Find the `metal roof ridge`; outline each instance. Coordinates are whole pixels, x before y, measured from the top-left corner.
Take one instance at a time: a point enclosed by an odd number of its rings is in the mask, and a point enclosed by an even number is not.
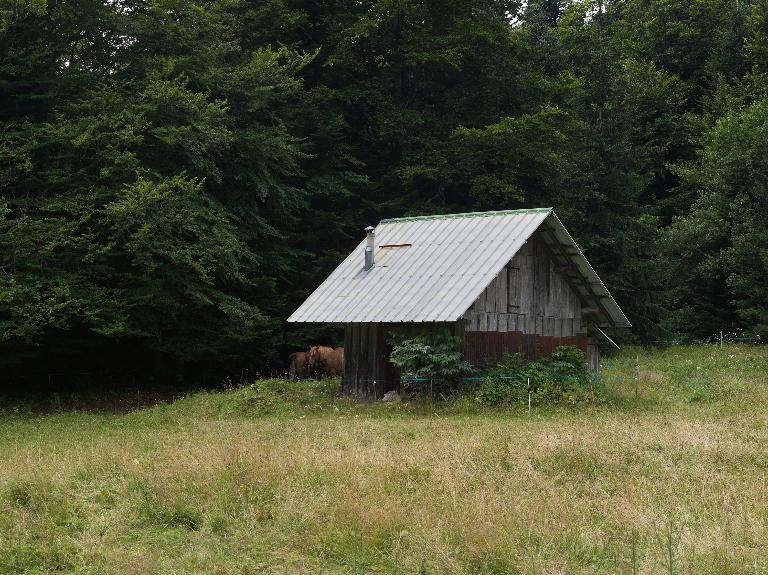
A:
[[[554,211],[551,206],[546,208],[532,208],[512,210],[487,211],[483,212],[470,212],[450,214],[440,214],[416,216],[409,216],[394,218],[382,219],[378,224],[384,224],[426,220],[445,219],[453,219],[475,217],[483,217],[496,216],[515,215],[535,213],[548,213]]]

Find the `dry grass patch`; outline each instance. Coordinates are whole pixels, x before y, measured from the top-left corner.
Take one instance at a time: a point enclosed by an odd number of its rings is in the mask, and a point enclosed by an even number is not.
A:
[[[670,375],[658,381],[659,397],[631,406],[632,386],[611,389],[617,406],[606,405],[579,411],[535,411],[533,417],[495,412],[461,414],[455,405],[444,405],[431,420],[407,405],[398,412],[382,406],[353,406],[318,396],[312,409],[268,403],[275,414],[255,416],[242,408],[244,390],[187,398],[177,403],[120,416],[65,414],[29,418],[8,417],[0,423],[0,572],[29,573],[648,573],[756,574],[768,572],[767,417],[755,400],[766,395],[763,355],[724,372],[707,363],[716,380],[708,399],[690,399],[685,360],[704,361],[693,352],[644,356],[656,372]],[[721,384],[739,387],[738,394],[718,394]]]

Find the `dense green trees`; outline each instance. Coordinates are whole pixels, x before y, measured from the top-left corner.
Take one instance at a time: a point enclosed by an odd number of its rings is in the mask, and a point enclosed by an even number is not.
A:
[[[670,262],[677,274],[670,282],[674,293],[676,328],[681,331],[688,325],[706,326],[710,331],[717,330],[725,320],[736,326],[744,326],[762,334],[768,333],[768,193],[768,99],[761,99],[745,108],[728,112],[706,133],[699,161],[687,174],[690,185],[700,191],[689,213],[677,219],[668,231]]]
[[[288,347],[325,333],[285,330],[282,320],[359,238],[362,227],[383,217],[431,212],[553,205],[637,326],[630,336],[647,340],[674,334],[702,336],[735,326],[765,334],[768,324],[766,201],[768,6],[760,1],[666,0],[506,1],[362,0],[358,2],[283,0],[1,1],[0,12],[0,359],[20,372],[153,370],[158,375],[222,374],[247,368],[264,370]]]
[[[302,141],[287,128],[303,95],[299,72],[313,57],[265,44],[240,42],[239,6],[227,2],[205,8],[189,2],[125,3],[115,6],[84,0],[72,3],[52,2],[42,14],[28,12],[11,22],[3,38],[2,136],[6,159],[3,171],[4,218],[0,224],[1,299],[0,334],[11,360],[44,355],[49,363],[58,358],[64,371],[75,360],[87,368],[98,366],[104,349],[108,363],[167,366],[181,374],[186,361],[220,363],[243,356],[268,361],[279,314],[285,309],[276,289],[288,263],[280,229],[288,225],[307,195],[297,184],[301,177]]]

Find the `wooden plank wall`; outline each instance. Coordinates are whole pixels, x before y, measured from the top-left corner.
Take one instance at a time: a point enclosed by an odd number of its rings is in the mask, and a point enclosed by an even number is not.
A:
[[[353,323],[345,325],[344,346],[344,361],[342,381],[342,392],[344,396],[366,399],[381,398],[389,390],[400,390],[400,377],[397,368],[389,363],[390,346],[387,341],[388,333],[397,329],[397,324]]]
[[[599,376],[600,372],[600,349],[598,343],[595,339],[590,337],[587,341],[586,351],[587,357],[587,362],[588,366],[593,373]]]
[[[554,337],[516,332],[500,332],[488,331],[486,332],[465,332],[463,354],[466,361],[472,365],[481,369],[498,363],[506,353],[518,353],[527,358],[534,359],[551,354],[554,349],[562,345],[573,345],[588,353],[587,335],[564,337]]]
[[[476,366],[490,365],[499,361],[505,353],[519,353],[531,359],[547,355],[560,345],[575,345],[586,352],[590,351],[587,340],[587,325],[582,319],[580,298],[557,269],[543,242],[534,234],[486,289],[465,315],[464,355],[468,362]],[[594,349],[590,358],[594,364]]]
[[[544,243],[534,235],[490,284],[464,316],[467,332],[513,332],[552,337],[573,337],[586,334],[586,326],[581,317],[581,303],[579,297],[557,270],[554,263],[547,253]]]
[[[378,324],[362,323],[354,323],[345,325],[344,349],[344,365],[342,381],[342,391],[345,396],[352,396],[366,399],[380,397],[384,393],[383,389],[385,384],[382,363],[386,363],[386,352],[381,328]]]

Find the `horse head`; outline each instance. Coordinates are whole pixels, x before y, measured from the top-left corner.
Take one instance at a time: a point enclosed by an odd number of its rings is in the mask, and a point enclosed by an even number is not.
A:
[[[321,358],[319,346],[310,346],[307,358],[307,362],[310,368],[314,370],[320,364]]]

